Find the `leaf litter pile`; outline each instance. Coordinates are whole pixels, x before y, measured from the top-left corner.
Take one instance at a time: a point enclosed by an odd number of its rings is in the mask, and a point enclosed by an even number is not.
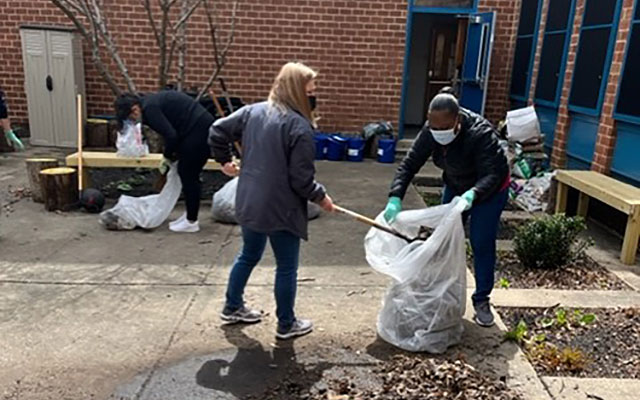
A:
[[[520,262],[513,251],[498,251],[498,262],[496,266],[496,287],[505,287],[499,282],[508,282],[508,287],[521,289],[530,288],[579,290],[623,290],[628,289],[627,285],[588,256],[583,256],[578,260],[564,267],[548,270],[525,268]],[[473,271],[473,263],[472,258],[468,256],[468,265]]]
[[[250,399],[281,400],[285,399],[322,400],[409,400],[449,399],[462,400],[521,400],[520,396],[508,388],[505,382],[487,377],[461,359],[455,360],[444,360],[424,358],[417,356],[398,355],[380,365],[371,372],[380,383],[376,389],[360,389],[356,379],[346,374],[325,384],[316,384],[309,391],[296,391],[292,382],[286,381],[258,396]],[[289,374],[291,381],[305,378],[296,374]],[[303,376],[305,371],[299,371]]]
[[[506,339],[518,342],[522,347],[538,373],[555,376],[567,376],[597,378],[617,378],[640,379],[640,308],[582,310],[553,307],[547,309],[535,308],[508,308],[498,309],[501,317],[510,330],[506,335]]]

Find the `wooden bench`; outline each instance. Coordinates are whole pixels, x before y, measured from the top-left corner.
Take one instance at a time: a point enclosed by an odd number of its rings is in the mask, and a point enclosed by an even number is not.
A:
[[[88,168],[144,168],[151,169],[158,168],[164,155],[157,153],[153,153],[144,157],[134,158],[117,156],[115,152],[93,152],[83,151],[82,155],[83,163],[83,167]],[[74,153],[66,157],[66,165],[72,167],[78,166],[78,153]],[[204,168],[206,170],[221,170],[220,164],[210,158]]]
[[[628,215],[628,219],[620,258],[623,263],[630,265],[635,263],[640,233],[640,189],[599,173],[592,171],[558,170],[555,178],[558,182],[556,206],[556,213],[564,213],[566,209],[568,192],[569,187],[579,190],[579,196],[577,214],[586,218],[590,198],[594,198]]]

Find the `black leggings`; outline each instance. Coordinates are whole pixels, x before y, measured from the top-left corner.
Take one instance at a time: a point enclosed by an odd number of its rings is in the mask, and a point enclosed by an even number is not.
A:
[[[207,141],[210,123],[199,123],[184,138],[181,142],[178,149],[178,171],[182,184],[182,188],[185,198],[187,213],[187,219],[190,221],[196,221],[198,217],[201,193],[200,175],[206,163],[210,156],[210,150]]]

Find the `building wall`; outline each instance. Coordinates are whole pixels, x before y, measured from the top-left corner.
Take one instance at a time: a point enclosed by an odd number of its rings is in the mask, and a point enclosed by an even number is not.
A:
[[[345,0],[263,0],[259,2],[240,1],[235,39],[224,73],[230,92],[250,103],[264,99],[281,64],[291,60],[301,60],[320,71],[318,96],[322,130],[359,131],[366,122],[383,119],[393,121],[397,126],[402,85],[408,0],[349,1]],[[70,25],[65,16],[48,0],[23,1],[1,0],[2,20],[0,27],[0,83],[7,94],[12,118],[20,124],[28,120],[19,31],[20,24]],[[140,92],[157,90],[158,62],[157,49],[143,9],[138,0],[107,0],[107,15],[121,53]],[[520,0],[480,0],[479,9],[483,11],[498,11],[498,18],[487,109],[490,119],[496,121],[503,118],[508,105],[507,97]],[[203,13],[197,12],[189,24],[190,37],[187,65],[187,84],[203,83],[210,73],[213,60],[207,23]],[[112,94],[92,64],[89,50],[85,44],[87,99],[89,114],[111,113]],[[230,15],[229,2],[218,1],[223,18]],[[110,64],[111,71],[118,76],[115,66]],[[229,26],[223,26],[225,34]]]

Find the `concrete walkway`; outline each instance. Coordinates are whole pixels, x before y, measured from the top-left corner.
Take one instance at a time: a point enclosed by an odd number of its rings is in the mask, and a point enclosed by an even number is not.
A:
[[[325,215],[310,224],[310,242],[303,244],[297,307],[298,316],[313,318],[317,328],[313,334],[291,343],[276,343],[273,291],[274,260],[270,250],[252,276],[245,296],[249,303],[271,313],[263,323],[247,327],[221,326],[219,320],[229,268],[241,244],[238,227],[214,223],[209,216],[209,204],[202,204],[201,232],[193,235],[173,235],[165,225],[154,231],[108,232],[98,225],[96,216],[79,212],[64,214],[46,213],[41,205],[25,199],[8,207],[0,216],[0,399],[122,399],[238,399],[278,382],[294,367],[305,371],[301,385],[311,386],[323,380],[346,375],[368,378],[372,368],[400,351],[378,339],[375,330],[377,313],[390,280],[367,267],[362,240],[369,228],[340,215]],[[627,387],[630,394],[637,393],[637,380],[601,384],[598,380],[539,379],[518,346],[503,341],[504,326],[500,320],[495,328],[483,329],[470,322],[472,312],[468,303],[463,343],[449,351],[451,357],[462,353],[467,361],[483,372],[506,381],[526,399],[584,399],[589,392],[607,399],[636,398],[612,396],[614,388]],[[383,209],[395,165],[319,162],[318,176],[338,204],[373,217]],[[596,307],[640,305],[638,291],[588,293],[552,290],[508,290],[495,290],[495,303],[502,306],[547,306],[559,303],[569,306]],[[10,203],[9,188],[27,185],[21,153],[0,158],[0,203]],[[638,282],[638,274],[632,269],[618,268],[612,252],[603,251],[597,255],[628,282]],[[404,204],[406,208],[419,208],[424,205],[415,191],[410,190]],[[176,218],[182,211],[180,205],[172,215]],[[474,280],[469,276],[469,294]]]
[[[276,383],[293,365],[305,368],[309,386],[332,375],[359,374],[368,376],[372,366],[400,352],[376,337],[375,325],[380,303],[389,281],[366,266],[362,239],[369,228],[340,215],[325,215],[310,224],[311,241],[303,245],[297,313],[316,322],[315,333],[287,345],[274,343],[273,258],[269,250],[262,264],[256,270],[247,289],[247,301],[271,313],[262,324],[244,327],[221,327],[219,320],[228,270],[241,244],[238,227],[214,223],[209,217],[207,204],[202,206],[201,232],[193,235],[173,235],[164,225],[153,232],[108,232],[99,226],[95,215],[80,213],[57,214],[44,212],[41,205],[26,199],[12,205],[10,214],[0,217],[0,359],[0,399],[235,399],[251,393],[260,393],[266,385]],[[467,321],[463,344],[451,350],[451,356],[462,352],[470,363],[489,374],[505,379],[532,400],[549,397],[517,346],[503,342],[500,328],[482,329]],[[373,217],[384,207],[394,166],[368,162],[360,164],[322,162],[318,163],[319,177],[338,204]],[[0,193],[5,194],[10,186],[27,185],[20,155],[0,158]],[[405,202],[405,208],[422,208],[420,197],[411,190]]]

